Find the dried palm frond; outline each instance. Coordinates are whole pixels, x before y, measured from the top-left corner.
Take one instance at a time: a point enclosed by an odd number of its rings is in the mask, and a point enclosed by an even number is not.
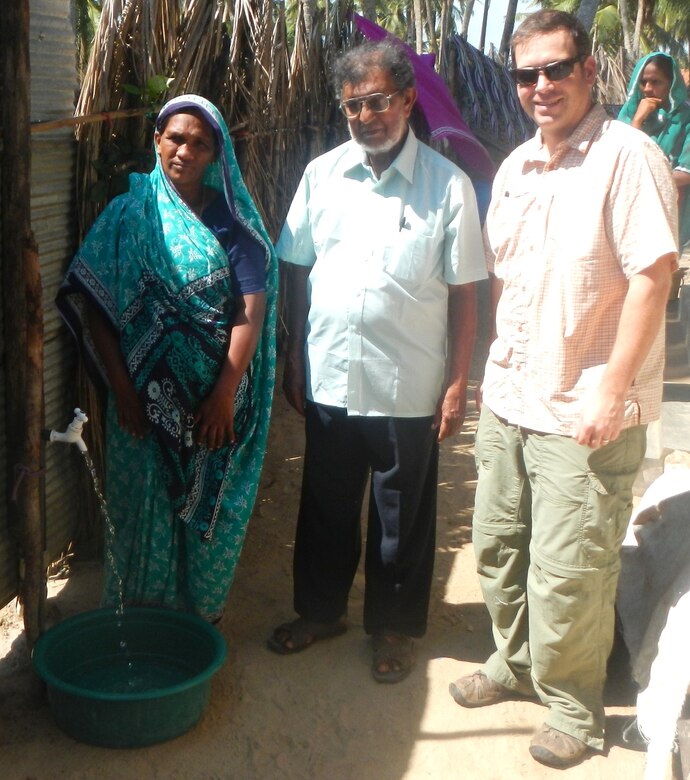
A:
[[[76,108],[76,116],[140,107],[150,79],[166,74],[175,52],[173,31],[179,26],[179,0],[105,0],[99,23]],[[115,192],[109,185],[96,192],[95,186],[103,174],[103,155],[110,143],[122,154],[108,154],[108,163],[120,180],[140,163],[140,155],[128,160],[128,151],[141,149],[150,127],[145,117],[139,116],[135,119],[120,119],[105,123],[85,125],[78,129],[77,196],[80,232],[84,233],[104,204]]]
[[[615,57],[611,56],[600,46],[595,53],[597,64],[597,81],[595,87],[595,95],[598,101],[606,105],[619,105],[625,102],[627,89],[626,66],[626,54],[623,48],[619,49]]]

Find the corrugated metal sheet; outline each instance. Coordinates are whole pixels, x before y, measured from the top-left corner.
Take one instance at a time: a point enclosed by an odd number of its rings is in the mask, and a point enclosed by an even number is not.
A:
[[[74,398],[75,357],[58,317],[53,303],[57,289],[73,250],[75,237],[73,180],[75,150],[72,129],[33,135],[32,152],[32,224],[39,249],[43,288],[45,341],[44,358],[45,427],[63,430],[71,420]],[[70,0],[31,0],[30,52],[31,56],[31,121],[45,121],[72,116],[77,86],[75,37],[70,18]],[[62,552],[73,535],[77,520],[78,502],[78,456],[63,445],[49,444],[46,448],[45,506],[47,555],[51,561]]]
[[[73,218],[74,144],[72,130],[68,129],[32,135],[31,219],[40,257],[43,287],[45,342],[45,427],[64,429],[71,420],[74,401],[75,357],[53,304],[56,291],[74,247],[75,228]],[[77,86],[74,33],[70,19],[70,0],[30,0],[31,122],[52,120],[72,116]],[[44,482],[47,552],[50,561],[58,556],[72,537],[77,519],[78,505],[77,482],[81,465],[79,456],[63,445],[49,443],[46,448],[47,475]],[[16,591],[16,555],[6,529],[0,524],[0,604],[6,603]],[[0,464],[8,458],[4,444],[4,430],[0,429]]]

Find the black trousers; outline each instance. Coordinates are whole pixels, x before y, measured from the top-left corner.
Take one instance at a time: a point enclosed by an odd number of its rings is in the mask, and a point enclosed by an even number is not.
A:
[[[389,632],[418,637],[425,633],[435,550],[436,498],[438,466],[437,432],[431,428],[433,418],[349,417],[344,409],[309,403],[306,409],[306,445],[302,490],[294,553],[294,604],[297,615],[320,622],[334,621],[346,614],[348,597],[361,555],[361,505],[370,471],[371,479],[365,564],[364,628],[370,634]]]

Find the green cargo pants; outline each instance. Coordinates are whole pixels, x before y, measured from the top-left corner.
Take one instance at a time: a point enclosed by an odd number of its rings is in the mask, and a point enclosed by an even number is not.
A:
[[[632,508],[632,486],[645,452],[646,425],[624,430],[618,439],[597,451],[578,444],[573,438],[530,431],[502,422],[485,405],[481,413],[476,444],[478,479],[473,526],[473,540],[482,593],[491,616],[497,650],[487,661],[483,670],[493,680],[519,693],[536,694],[550,710],[545,723],[585,742],[594,749],[602,749],[604,729],[603,689],[614,628],[614,602],[620,565],[619,552]]]

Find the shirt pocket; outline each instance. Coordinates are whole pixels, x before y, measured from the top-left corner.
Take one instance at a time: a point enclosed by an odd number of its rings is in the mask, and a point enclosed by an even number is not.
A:
[[[335,210],[324,210],[315,217],[312,226],[312,240],[317,257],[320,257],[327,253],[347,239],[347,232],[346,228],[339,219]]]
[[[383,249],[383,268],[385,272],[395,279],[418,284],[424,283],[430,278],[439,274],[439,265],[442,259],[438,248],[439,240],[435,234],[424,231],[415,231],[406,223],[395,234],[389,237]]]
[[[497,274],[499,278],[510,281],[507,277],[512,271],[519,276],[523,272],[519,264],[514,263],[505,269],[504,260],[509,256],[524,254],[527,238],[524,234],[525,226],[529,224],[529,236],[535,235],[533,228],[538,220],[544,218],[539,212],[534,193],[526,191],[511,192],[507,191],[496,197],[496,204],[492,203],[490,215],[487,221],[487,233],[489,246],[495,256],[495,269],[504,266]],[[543,224],[536,227],[536,235],[543,236]]]

